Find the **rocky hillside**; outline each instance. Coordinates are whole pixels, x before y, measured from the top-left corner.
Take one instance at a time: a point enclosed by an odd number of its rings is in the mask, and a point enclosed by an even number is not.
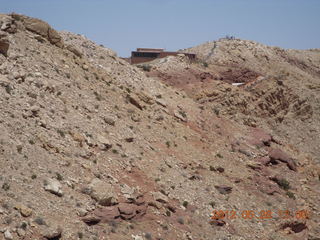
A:
[[[0,239],[132,239],[136,240],[165,239],[316,239],[319,234],[319,215],[320,169],[311,150],[302,148],[276,129],[270,129],[272,121],[276,121],[276,116],[266,115],[264,120],[270,119],[270,125],[259,125],[259,115],[243,115],[242,110],[235,110],[238,117],[232,118],[229,94],[237,94],[246,99],[250,99],[252,92],[235,87],[220,79],[224,72],[214,70],[230,67],[211,64],[207,68],[201,63],[190,64],[182,57],[165,59],[149,72],[130,65],[116,56],[112,50],[97,45],[83,36],[65,32],[57,32],[41,20],[16,14],[0,15],[0,147]],[[174,74],[190,73],[190,89],[178,78],[160,70],[170,66]],[[308,130],[312,129],[316,116],[316,103],[310,103],[312,111],[305,111],[310,114]],[[249,78],[263,74],[259,69],[253,69],[248,74]],[[192,91],[199,83],[207,85],[206,91]],[[230,216],[211,214],[215,210],[230,211]],[[242,124],[243,116],[253,118],[252,124]],[[270,83],[283,88],[288,86],[277,84],[281,79]],[[218,110],[210,99],[217,97]],[[271,218],[264,218],[264,213],[268,212],[273,214]],[[178,62],[173,69],[170,61]],[[292,52],[296,57],[300,57],[299,52]],[[285,210],[289,210],[291,215],[285,215]],[[305,211],[306,217],[298,211]],[[301,95],[294,93],[300,99]]]
[[[306,50],[286,50],[275,47],[271,47],[250,41],[222,39],[218,41],[211,42],[186,50],[197,54],[200,62],[191,64],[186,61],[171,58],[169,62],[165,63],[166,60],[153,63],[154,68],[150,75],[161,79],[185,91],[195,100],[219,114],[249,126],[258,126],[266,129],[282,137],[299,149],[310,154],[319,163],[320,150],[318,146],[320,130],[320,94],[320,49]],[[175,60],[175,64],[170,63]]]

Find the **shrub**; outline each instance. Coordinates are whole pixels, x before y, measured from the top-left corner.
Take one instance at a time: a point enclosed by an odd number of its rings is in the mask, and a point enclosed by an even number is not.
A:
[[[294,193],[293,193],[289,191],[287,191],[286,194],[288,197],[295,200],[296,199]]]
[[[183,201],[183,205],[186,209],[188,205],[188,201]]]
[[[284,189],[285,190],[289,190],[290,188],[290,184],[286,179],[282,178],[282,179],[276,181],[280,188]]]
[[[224,158],[223,157],[220,153],[217,153],[216,156],[220,158]]]

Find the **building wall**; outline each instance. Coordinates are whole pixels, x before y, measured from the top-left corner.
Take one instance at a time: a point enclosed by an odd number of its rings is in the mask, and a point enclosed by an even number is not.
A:
[[[139,57],[132,57],[131,60],[131,64],[137,64],[151,61],[157,58],[153,58]]]
[[[164,50],[165,49],[160,49],[146,48],[137,48],[137,51],[140,52],[163,52]]]
[[[174,52],[155,52],[153,53],[158,53],[157,56],[159,57],[137,57],[132,54],[135,52],[132,52],[131,60],[131,64],[137,64],[152,61],[159,58],[163,58],[169,56],[177,56],[179,54],[183,54],[187,56],[190,60],[195,60],[196,56],[195,54],[184,53]]]

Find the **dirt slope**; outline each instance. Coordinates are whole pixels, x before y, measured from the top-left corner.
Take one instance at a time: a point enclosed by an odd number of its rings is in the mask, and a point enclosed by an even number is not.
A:
[[[0,127],[1,131],[0,140],[0,238],[9,239],[231,239],[315,239],[319,232],[319,169],[315,164],[313,155],[286,142],[287,138],[279,137],[276,131],[272,134],[258,128],[238,123],[230,117],[228,104],[222,109],[226,114],[219,115],[203,102],[204,98],[195,98],[190,92],[163,83],[156,78],[149,77],[139,68],[131,66],[116,56],[112,50],[99,46],[82,36],[65,32],[58,33],[43,21],[16,14],[0,16]],[[236,210],[237,217],[210,220],[210,214],[214,210]],[[300,210],[307,210],[312,215],[306,219],[295,216],[284,218],[278,215],[278,210],[290,210],[292,214]],[[217,84],[225,92],[241,91],[219,80]],[[271,210],[274,214],[271,219],[258,219],[261,210]],[[255,211],[257,218],[248,217],[245,210]],[[195,70],[202,74],[203,66],[196,65]]]

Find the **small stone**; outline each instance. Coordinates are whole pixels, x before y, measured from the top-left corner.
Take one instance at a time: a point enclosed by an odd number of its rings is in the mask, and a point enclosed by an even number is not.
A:
[[[47,227],[44,229],[43,229],[41,233],[43,237],[47,238],[48,239],[59,239],[61,237],[62,233],[62,229],[59,225],[58,227]]]
[[[28,217],[32,215],[32,209],[29,208],[21,204],[19,204],[14,207],[14,208],[18,210],[21,214],[23,217]]]
[[[24,237],[26,234],[25,230],[21,229],[23,228],[18,228],[17,231],[18,236],[20,237]]]
[[[115,126],[115,119],[111,117],[107,116],[106,116],[103,118],[106,123],[112,126]]]
[[[10,44],[8,39],[7,38],[6,34],[2,34],[0,31],[0,53],[4,55],[5,56],[7,56],[7,54]]]
[[[231,193],[232,189],[233,188],[228,186],[222,185],[220,186],[215,186],[215,187],[219,192],[221,194],[227,194]]]
[[[13,237],[10,231],[8,229],[4,232],[4,236],[6,240],[12,240],[13,238]]]
[[[182,112],[175,111],[174,114],[175,117],[180,120],[184,122],[187,122],[187,118],[185,114],[181,113]]]
[[[141,110],[143,110],[143,105],[140,100],[136,97],[132,95],[127,95],[127,98],[130,103],[135,106]]]
[[[39,72],[35,72],[34,75],[36,77],[42,77],[42,74]]]
[[[132,235],[133,240],[144,240],[143,237],[142,237],[138,235]]]
[[[120,192],[121,190],[121,192],[127,199],[134,198],[134,196],[133,196],[135,191],[134,189],[125,184],[121,185],[121,187]]]
[[[83,54],[82,53],[79,49],[72,45],[67,45],[66,48],[67,49],[71,52],[75,54],[77,56],[81,58],[82,58]]]
[[[78,216],[83,217],[87,215],[88,211],[86,209],[80,208],[80,210],[79,208],[77,212]]]
[[[163,194],[160,192],[156,192],[152,193],[153,196],[156,201],[163,203],[167,203],[169,201],[167,196]]]
[[[156,99],[156,103],[164,107],[167,107],[167,103],[162,99]]]
[[[121,214],[130,215],[134,214],[135,213],[135,209],[134,206],[136,205],[125,203],[121,203],[118,205],[118,209]]]
[[[61,185],[59,181],[55,179],[47,179],[45,183],[44,189],[47,191],[48,191],[60,197],[63,196],[62,186]]]
[[[97,138],[97,140],[100,144],[100,149],[105,150],[107,150],[111,148],[112,146],[111,142],[105,137],[101,135],[98,135]]]
[[[83,70],[87,71],[89,68],[85,63],[82,67],[83,69]]]

